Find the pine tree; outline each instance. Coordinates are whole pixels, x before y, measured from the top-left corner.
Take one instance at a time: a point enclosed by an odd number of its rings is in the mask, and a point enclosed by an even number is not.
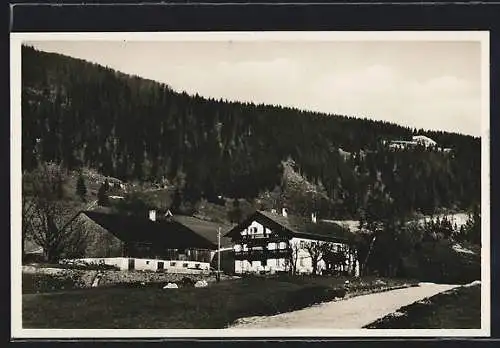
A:
[[[100,186],[100,187],[98,191],[98,205],[103,206],[108,206],[110,205],[109,196],[108,198],[109,184],[107,180]]]
[[[232,224],[233,223],[239,223],[242,217],[243,213],[241,209],[239,199],[234,199],[233,204],[233,208],[229,213],[229,218]]]
[[[80,174],[77,180],[76,189],[76,194],[80,197],[83,202],[86,202],[87,187],[86,186],[85,180],[82,174]]]
[[[170,209],[172,213],[177,214],[180,212],[181,205],[182,203],[182,199],[181,194],[179,188],[176,188]]]

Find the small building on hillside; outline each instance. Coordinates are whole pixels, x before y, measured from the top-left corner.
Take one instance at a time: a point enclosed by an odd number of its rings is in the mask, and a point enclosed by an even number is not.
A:
[[[81,261],[95,263],[103,263],[116,266],[122,270],[139,270],[162,271],[177,273],[191,273],[208,272],[213,258],[218,249],[218,231],[221,230],[221,251],[232,249],[230,239],[224,237],[224,231],[231,227],[190,216],[163,214],[150,210],[147,216],[141,216],[121,214],[98,211],[86,211],[82,213],[109,232],[121,242],[121,255],[114,257],[103,257],[83,258],[75,261]]]
[[[431,147],[435,147],[437,145],[436,141],[435,141],[428,137],[421,135],[415,135],[417,136],[413,136],[412,139],[416,144],[423,146],[427,148]]]
[[[390,149],[407,149],[416,147],[418,145],[417,142],[413,141],[397,140],[391,140],[388,145]]]
[[[420,135],[416,135],[412,137],[412,140],[392,140],[388,141],[384,140],[383,144],[388,146],[391,150],[403,150],[412,149],[418,147],[431,150],[435,150],[439,152],[449,153],[453,152],[451,148],[443,148],[438,146],[437,142],[430,138],[426,136]]]
[[[248,273],[273,273],[294,271],[299,274],[311,274],[316,267],[316,273],[321,274],[327,271],[335,271],[359,276],[359,263],[356,256],[357,252],[349,243],[349,231],[338,224],[317,221],[316,216],[312,216],[310,221],[294,216],[289,216],[284,208],[281,215],[276,212],[257,211],[229,231],[226,235],[234,242],[235,273],[239,274]],[[321,257],[314,268],[314,262],[309,251],[312,244],[317,246],[317,250],[328,250],[330,255],[335,254],[338,261],[333,265],[326,256]],[[343,257],[339,260],[339,255]]]

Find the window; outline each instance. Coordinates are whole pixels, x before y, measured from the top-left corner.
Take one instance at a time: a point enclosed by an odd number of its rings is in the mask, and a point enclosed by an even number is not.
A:
[[[146,265],[149,265],[150,261],[146,261]]]
[[[261,263],[262,265],[262,266],[266,267],[267,265],[267,259],[263,259]]]
[[[196,265],[195,263],[195,268],[198,269],[200,269],[200,265],[201,266],[198,262]]]
[[[183,263],[183,266],[181,267],[187,268],[188,267],[188,263]]]
[[[176,262],[170,262],[170,266],[175,267],[176,266]]]

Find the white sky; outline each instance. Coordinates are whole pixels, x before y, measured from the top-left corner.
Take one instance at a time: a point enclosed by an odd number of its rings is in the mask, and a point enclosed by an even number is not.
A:
[[[285,41],[268,42],[258,41],[225,42],[217,41],[156,42],[122,41],[97,42],[85,41],[41,41],[27,43],[41,50],[60,53],[98,63],[120,71],[166,83],[176,90],[209,97],[296,107],[308,110],[388,121],[411,127],[457,132],[477,136],[481,136],[481,51],[480,42],[451,41],[447,42],[427,41],[347,41],[311,41],[307,42]]]

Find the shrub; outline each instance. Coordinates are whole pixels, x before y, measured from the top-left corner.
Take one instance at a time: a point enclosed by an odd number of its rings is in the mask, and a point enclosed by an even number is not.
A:
[[[40,293],[73,289],[86,287],[85,286],[77,273],[73,272],[64,272],[54,275],[41,273],[31,274],[23,273],[22,288],[23,293]]]
[[[481,278],[480,255],[461,254],[453,250],[451,241],[443,240],[435,242],[426,242],[422,243],[418,251],[415,251],[403,259],[402,265],[401,276],[427,281],[442,283],[446,283],[465,284]]]
[[[195,281],[188,277],[183,277],[180,283],[182,287],[194,287]]]

